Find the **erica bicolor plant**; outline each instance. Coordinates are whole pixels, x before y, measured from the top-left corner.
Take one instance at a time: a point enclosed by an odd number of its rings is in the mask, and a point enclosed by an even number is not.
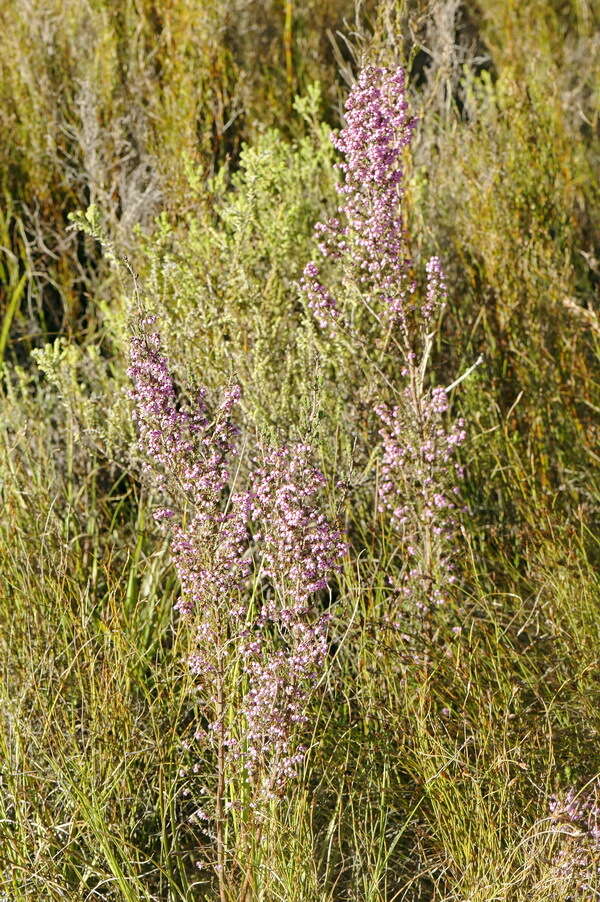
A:
[[[241,392],[233,385],[218,404],[209,405],[205,391],[193,397],[177,390],[152,317],[147,317],[131,340],[129,374],[133,384],[131,393],[145,473],[163,502],[153,516],[170,530],[172,553],[182,590],[176,607],[195,633],[189,665],[197,684],[202,720],[194,739],[213,752],[217,764],[211,789],[195,816],[216,839],[216,867],[222,899],[230,876],[232,851],[225,840],[227,812],[245,802],[255,819],[263,804],[282,794],[302,761],[305,751],[299,740],[309,694],[319,680],[327,649],[327,617],[314,608],[315,593],[327,587],[327,578],[340,567],[346,547],[341,535],[321,512],[318,498],[325,478],[311,462],[310,447],[300,444],[267,450],[243,490],[234,490],[230,464],[236,454],[237,429],[232,416]]]
[[[427,261],[423,278],[417,278],[409,255],[403,201],[405,195],[403,153],[410,144],[415,126],[406,102],[404,70],[369,67],[361,73],[346,102],[344,126],[333,142],[342,155],[338,214],[315,228],[322,263],[311,261],[305,268],[300,286],[319,325],[331,336],[342,333],[359,348],[363,339],[357,305],[367,312],[374,327],[387,337],[376,346],[387,350],[375,406],[381,440],[381,471],[377,503],[382,511],[387,511],[400,542],[402,565],[398,587],[413,609],[423,613],[442,603],[451,581],[459,487],[462,471],[455,454],[466,435],[463,421],[448,423],[449,389],[432,386],[430,355],[446,301],[446,284],[440,260],[434,256]]]

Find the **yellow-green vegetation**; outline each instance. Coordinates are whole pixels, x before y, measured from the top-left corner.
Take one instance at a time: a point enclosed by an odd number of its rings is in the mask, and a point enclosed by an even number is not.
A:
[[[564,902],[599,898],[599,860],[583,881],[557,864],[583,836],[558,828],[549,800],[594,785],[600,775],[600,309],[600,4],[591,0],[0,0],[0,350],[2,414],[0,432],[0,901],[184,902],[219,899],[210,859],[214,836],[195,821],[190,746],[198,718],[194,681],[187,667],[191,631],[172,608],[180,593],[167,541],[150,516],[158,500],[141,476],[126,375],[130,322],[141,306],[156,316],[176,377],[217,395],[234,376],[241,385],[242,470],[265,438],[309,440],[330,488],[330,505],[341,511],[351,551],[331,590],[336,641],[311,706],[303,770],[251,840],[242,829],[227,837],[238,865],[227,902]],[[376,330],[363,329],[361,345],[317,328],[297,285],[316,248],[312,227],[337,207],[338,156],[331,143],[351,80],[365,64],[406,66],[410,107],[419,120],[405,164],[407,238],[417,274],[433,253],[446,268],[449,300],[432,351],[433,382],[445,386],[482,355],[483,363],[451,393],[452,415],[464,417],[469,438],[460,451],[466,474],[454,593],[428,638],[427,654],[411,656],[388,620],[395,615],[396,538],[376,502],[378,472],[375,386],[399,380]],[[210,788],[214,761],[197,763]]]

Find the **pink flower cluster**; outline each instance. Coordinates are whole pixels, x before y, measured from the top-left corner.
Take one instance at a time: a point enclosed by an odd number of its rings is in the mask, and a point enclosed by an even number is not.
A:
[[[425,302],[421,307],[419,312],[422,319],[422,328],[427,331],[431,326],[436,316],[445,304],[447,294],[445,278],[440,259],[436,256],[432,256],[428,261],[426,265],[426,271],[427,281]]]
[[[178,396],[166,357],[162,353],[159,333],[150,330],[155,320],[149,316],[142,324],[144,332],[131,340],[129,376],[133,384],[131,395],[134,405],[133,415],[138,427],[139,444],[146,458],[146,471],[171,503],[155,512],[155,519],[170,522],[173,538],[171,546],[182,588],[178,609],[186,615],[224,595],[231,598],[241,587],[249,572],[250,562],[245,556],[247,544],[247,502],[243,496],[231,496],[228,513],[223,513],[223,495],[229,479],[228,459],[234,452],[235,427],[230,414],[240,395],[239,386],[233,386],[211,418],[202,392],[198,395],[194,410],[186,410],[183,401]]]
[[[592,786],[577,794],[572,788],[562,800],[553,795],[550,801],[550,811],[553,824],[553,832],[560,836],[561,844],[554,862],[557,873],[574,886],[582,899],[596,898],[600,890],[600,781],[596,780]]]
[[[311,610],[310,597],[327,586],[327,575],[339,569],[348,548],[339,531],[332,527],[315,502],[325,483],[323,475],[311,462],[310,448],[303,443],[268,451],[261,467],[255,471],[251,496],[251,516],[259,529],[256,538],[261,559],[263,575],[268,577],[274,589],[274,596],[263,604],[254,634],[245,647],[245,669],[251,688],[245,699],[244,712],[246,723],[246,767],[252,778],[261,775],[263,792],[267,795],[277,793],[295,772],[303,757],[303,749],[293,750],[292,740],[295,728],[306,720],[305,711],[307,697],[319,676],[327,650],[327,615],[318,616]],[[284,647],[275,648],[264,639],[266,634],[277,637]]]
[[[156,520],[167,522],[171,529],[171,547],[182,589],[177,608],[185,615],[195,614],[196,648],[188,664],[209,696],[214,716],[208,735],[223,743],[231,766],[239,765],[253,785],[256,799],[279,793],[302,761],[303,750],[295,745],[296,728],[304,722],[307,697],[318,678],[327,649],[327,617],[314,614],[309,598],[327,585],[327,577],[340,567],[347,548],[340,534],[320,511],[316,498],[326,484],[322,473],[310,463],[310,448],[302,443],[269,451],[250,478],[247,492],[231,492],[228,460],[234,453],[236,431],[231,414],[241,392],[235,385],[216,409],[210,412],[203,392],[192,411],[188,409],[177,391],[152,318],[144,320],[141,333],[131,340],[130,378],[140,445],[155,485],[168,500],[168,505],[155,512]],[[227,679],[237,671],[243,679],[232,691],[238,699],[241,685],[246,687],[236,720],[230,728],[225,722]],[[249,601],[252,564],[251,526],[255,529],[254,554],[259,575],[268,578],[262,605]]]
[[[395,317],[402,311],[405,296],[412,288],[407,276],[409,262],[404,255],[404,227],[400,208],[403,174],[400,159],[403,148],[410,143],[416,121],[408,115],[405,94],[405,73],[401,67],[393,71],[383,68],[370,67],[362,71],[346,102],[345,126],[333,139],[334,146],[346,157],[339,165],[345,177],[338,189],[344,199],[337,216],[315,226],[321,253],[332,261],[340,261],[371,304],[378,300],[383,301],[388,313]],[[323,327],[329,324],[339,315],[339,304],[332,292],[323,285],[318,265],[311,261],[305,268],[301,284],[316,318]]]
[[[448,404],[446,391],[441,387],[415,398],[413,386],[409,384],[404,390],[401,403],[390,409],[382,404],[375,409],[384,424],[380,432],[383,442],[382,480],[379,487],[381,507],[390,511],[393,523],[401,537],[407,565],[401,585],[401,593],[416,600],[417,606],[423,606],[422,596],[426,595],[429,604],[439,605],[445,601],[444,589],[455,580],[452,571],[452,539],[455,532],[458,488],[457,482],[463,475],[462,467],[454,460],[457,449],[466,437],[463,420],[459,420],[448,429],[444,422]]]
[[[382,404],[375,409],[382,421],[383,479],[380,488],[380,505],[391,512],[393,524],[401,536],[404,565],[401,590],[419,610],[442,604],[448,583],[452,581],[452,538],[456,527],[457,483],[463,472],[455,459],[457,448],[466,439],[463,421],[445,428],[448,400],[445,389],[428,390],[425,378],[435,330],[446,299],[446,284],[439,257],[431,257],[426,265],[426,286],[420,292],[410,275],[401,205],[403,194],[402,150],[410,144],[416,122],[407,112],[404,71],[370,67],[362,71],[346,102],[345,126],[333,142],[343,155],[343,180],[338,189],[343,199],[336,217],[315,227],[321,252],[327,260],[341,291],[357,293],[378,319],[382,309],[394,323],[394,345],[402,359],[398,367],[405,383],[393,408]],[[301,284],[320,326],[332,325],[343,315],[333,290],[324,286],[317,263],[307,264]]]
[[[283,647],[273,649],[263,637],[249,642],[245,651],[244,672],[248,676],[250,688],[244,699],[243,714],[245,722],[243,766],[249,778],[259,789],[259,797],[263,799],[278,795],[296,773],[304,758],[305,747],[294,745],[294,735],[298,727],[307,722],[306,705],[308,695],[320,676],[327,651],[327,616],[321,616],[311,623],[299,620],[289,625],[285,631]]]
[[[264,574],[271,579],[276,588],[279,599],[285,599],[289,606],[279,610],[272,605],[265,608],[265,614],[287,625],[296,621],[307,612],[307,602],[310,596],[326,587],[327,574],[339,569],[339,564],[346,552],[346,546],[339,531],[334,529],[313,501],[326,484],[321,472],[311,464],[311,449],[302,443],[268,452],[262,465],[254,474],[251,505],[253,518],[259,529],[256,538],[259,543]]]

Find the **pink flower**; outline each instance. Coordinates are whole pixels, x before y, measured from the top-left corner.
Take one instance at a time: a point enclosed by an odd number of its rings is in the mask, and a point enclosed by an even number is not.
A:
[[[407,275],[409,261],[405,256],[404,227],[400,206],[403,193],[402,151],[411,141],[416,121],[407,114],[404,70],[369,67],[361,73],[346,102],[345,126],[332,140],[345,159],[338,165],[344,176],[338,190],[343,200],[336,217],[315,226],[319,247],[324,257],[341,266],[366,295],[368,302],[382,301],[389,315],[395,318],[401,315],[406,295],[413,289]],[[320,325],[324,327],[333,323],[339,315],[339,306],[334,294],[321,283],[320,268],[312,261],[305,268],[301,286]]]
[[[155,520],[170,525],[171,549],[182,590],[176,606],[185,616],[195,612],[195,648],[188,665],[205,691],[209,705],[217,714],[206,730],[197,731],[198,741],[219,741],[229,765],[239,765],[254,788],[254,803],[281,791],[303,760],[304,750],[296,743],[297,730],[306,720],[306,701],[320,674],[327,649],[327,615],[316,615],[311,608],[311,595],[327,587],[328,577],[339,568],[347,547],[340,534],[322,513],[317,498],[326,483],[322,474],[311,462],[310,447],[300,444],[269,450],[250,480],[251,491],[231,491],[228,461],[235,453],[233,411],[240,397],[239,387],[234,385],[211,413],[204,391],[189,408],[175,386],[156,330],[132,338],[130,376],[140,447],[146,459],[146,471],[169,504],[155,510]],[[223,703],[224,677],[236,655],[246,687],[233,729],[226,729]],[[256,558],[271,585],[262,604],[255,599],[256,615],[250,619],[247,601],[251,568],[249,524],[256,526]]]

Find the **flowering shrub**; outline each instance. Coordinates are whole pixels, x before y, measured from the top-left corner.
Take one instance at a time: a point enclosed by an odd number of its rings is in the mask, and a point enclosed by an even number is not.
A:
[[[448,396],[445,388],[426,388],[426,376],[433,339],[446,299],[446,285],[440,259],[433,255],[426,264],[426,288],[421,293],[410,274],[401,204],[403,193],[402,150],[410,144],[415,122],[407,113],[404,71],[371,67],[361,73],[346,102],[346,126],[332,140],[345,159],[339,165],[344,177],[338,189],[343,200],[336,217],[315,226],[319,249],[330,265],[339,287],[335,291],[321,281],[320,267],[313,261],[306,265],[301,285],[319,325],[332,330],[344,328],[360,342],[356,322],[344,313],[341,297],[358,290],[361,302],[378,322],[392,330],[391,348],[405,384],[393,404],[379,403],[374,408],[383,424],[379,431],[382,442],[382,476],[379,486],[379,508],[391,513],[391,523],[400,535],[404,562],[400,584],[401,595],[422,613],[443,602],[448,585],[454,580],[451,562],[461,467],[455,460],[456,450],[466,438],[463,420],[446,427]]]
[[[269,450],[250,479],[248,491],[232,491],[228,460],[236,453],[233,409],[241,394],[235,385],[212,412],[202,391],[192,408],[178,395],[157,331],[150,331],[155,320],[150,316],[143,321],[141,334],[132,338],[129,371],[140,447],[146,459],[145,471],[168,504],[155,511],[155,519],[171,526],[171,548],[182,590],[176,608],[195,624],[195,650],[188,661],[211,712],[208,731],[198,730],[195,738],[216,745],[218,780],[211,813],[197,813],[197,818],[215,818],[219,880],[225,872],[224,820],[227,773],[248,783],[252,809],[281,793],[303,759],[305,749],[296,743],[297,728],[305,722],[308,694],[319,677],[327,650],[327,616],[314,614],[310,597],[327,586],[327,577],[340,567],[346,548],[343,539],[318,508],[315,499],[326,480],[310,460],[310,447],[302,444]],[[262,605],[251,599],[252,550],[258,566],[258,576],[268,578]],[[249,528],[253,523],[257,530],[251,544]]]

